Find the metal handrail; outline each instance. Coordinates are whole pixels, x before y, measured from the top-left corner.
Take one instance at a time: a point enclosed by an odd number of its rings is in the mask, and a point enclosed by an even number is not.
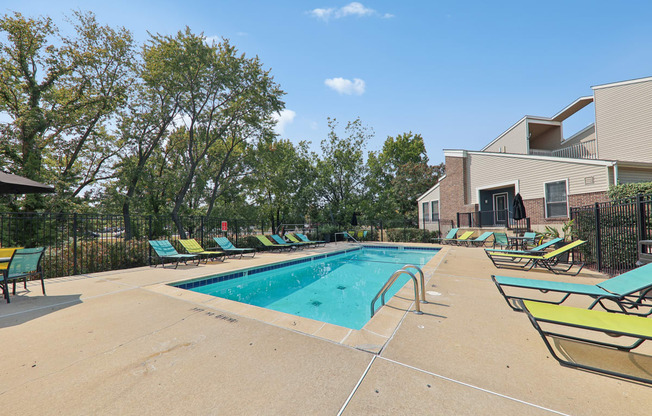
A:
[[[384,295],[387,290],[394,284],[398,277],[402,274],[408,274],[413,281],[414,286],[415,302],[416,314],[422,314],[420,309],[419,290],[419,286],[418,281],[415,275],[411,272],[404,268],[412,265],[408,265],[393,273],[377,294],[373,299],[370,306],[371,310],[371,317],[373,317],[376,311],[374,307],[376,301],[382,296],[382,305],[385,305],[384,299]]]
[[[412,269],[416,269],[418,272],[420,276],[421,292],[421,302],[424,303],[428,303],[425,298],[425,281],[424,274],[422,270],[422,269],[415,265],[411,264],[406,264],[408,265],[403,266],[401,270]],[[383,296],[383,303],[384,301],[384,293]]]

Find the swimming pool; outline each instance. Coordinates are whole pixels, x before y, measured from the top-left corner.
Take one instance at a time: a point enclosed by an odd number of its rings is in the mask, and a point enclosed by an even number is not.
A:
[[[360,329],[370,320],[370,302],[391,275],[406,264],[424,265],[437,253],[438,249],[414,247],[391,247],[365,246],[347,250],[305,258],[227,274],[211,276],[199,280],[177,283],[177,287],[329,323],[353,329]],[[410,278],[403,274],[387,293],[386,300],[390,299]]]

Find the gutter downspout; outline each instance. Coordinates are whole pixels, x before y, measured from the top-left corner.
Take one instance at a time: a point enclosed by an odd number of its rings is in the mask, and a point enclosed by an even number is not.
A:
[[[617,162],[614,162],[613,169],[614,167],[614,185],[618,185],[619,184],[618,175],[618,166]]]

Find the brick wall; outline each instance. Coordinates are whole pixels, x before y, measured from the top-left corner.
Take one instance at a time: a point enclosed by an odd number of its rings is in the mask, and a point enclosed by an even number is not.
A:
[[[545,218],[545,202],[544,198],[532,199],[524,200],[527,215],[530,219],[532,228],[539,229],[544,227],[547,225],[562,224],[570,219],[566,217],[562,218]],[[609,200],[606,192],[596,192],[592,193],[588,193],[568,196],[569,207],[574,207],[594,204],[596,202],[605,202]]]
[[[445,161],[445,167],[446,177],[440,183],[440,220],[449,220],[456,221],[456,214],[463,211],[465,204],[465,185],[466,181],[465,174],[465,167],[466,159],[462,157],[454,157],[446,156]]]

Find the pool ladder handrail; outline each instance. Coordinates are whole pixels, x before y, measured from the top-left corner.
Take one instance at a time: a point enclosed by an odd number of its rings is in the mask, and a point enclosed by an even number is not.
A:
[[[381,308],[385,303],[385,294],[401,274],[408,274],[413,281],[415,296],[415,307],[416,309],[415,314],[423,314],[420,309],[420,302],[427,303],[425,298],[424,279],[423,271],[417,265],[408,264],[392,274],[385,284],[373,299],[370,306],[371,310],[371,317],[373,317],[376,311],[374,307],[376,301],[381,297]],[[416,269],[420,275],[421,289],[419,292],[419,285],[416,276],[407,269],[412,269],[410,268]],[[418,295],[420,291],[421,296]]]

